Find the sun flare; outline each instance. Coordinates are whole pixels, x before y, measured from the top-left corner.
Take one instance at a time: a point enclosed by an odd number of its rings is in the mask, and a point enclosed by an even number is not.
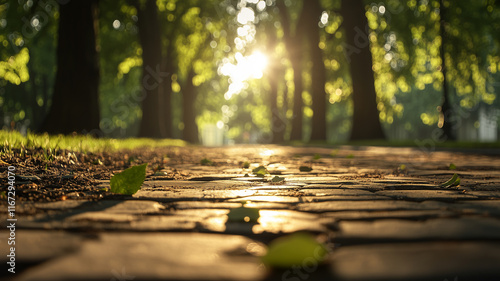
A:
[[[236,63],[232,63],[227,61],[221,66],[220,71],[221,74],[230,78],[230,85],[228,90],[225,95],[225,99],[230,99],[232,95],[238,94],[240,92],[248,86],[247,81],[253,79],[259,79],[263,77],[263,73],[265,70],[268,63],[268,60],[266,55],[259,51],[255,51],[255,52],[248,56],[243,56],[240,52],[236,53],[235,57]]]

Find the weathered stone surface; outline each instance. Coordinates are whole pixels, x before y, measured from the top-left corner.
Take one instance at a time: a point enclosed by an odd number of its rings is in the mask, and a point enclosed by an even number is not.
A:
[[[376,201],[331,201],[307,203],[302,203],[297,205],[297,209],[304,211],[315,212],[342,211],[372,211],[407,210],[432,210],[444,208],[446,205],[443,203],[432,201],[416,202],[385,200],[380,200]]]
[[[230,202],[253,201],[251,202],[268,202],[287,203],[295,203],[299,202],[299,198],[298,197],[284,196],[276,196],[271,195],[267,196],[251,196],[227,200]]]
[[[437,209],[435,210],[403,210],[381,211],[349,211],[329,212],[320,214],[324,217],[331,217],[337,220],[365,220],[370,221],[380,219],[400,219],[421,220],[430,218],[449,217],[455,217],[459,215],[455,212]]]
[[[343,146],[331,156],[332,148],[269,146],[233,146],[221,148],[184,148],[172,154],[182,161],[171,160],[167,165],[168,176],[149,176],[139,192],[132,196],[108,195],[101,201],[66,201],[46,203],[20,202],[16,206],[19,264],[28,268],[17,276],[21,280],[221,280],[430,280],[499,280],[500,216],[500,157],[494,157],[437,151],[427,152],[409,148],[360,147]],[[298,231],[304,231],[316,235],[334,249],[330,254],[331,273],[326,266],[306,276],[278,274],[274,277],[265,277],[258,259],[247,252],[262,252],[263,246],[241,235],[267,243],[274,238]],[[260,218],[256,222],[228,221],[228,212],[241,206],[244,200],[246,207],[259,209]],[[285,178],[284,182],[272,183],[273,174],[263,178],[243,176],[259,165],[264,165],[273,173]],[[447,189],[439,188],[439,184],[450,178],[456,172],[462,179],[460,187]],[[199,160],[205,157],[215,162],[215,166],[201,166]],[[312,165],[312,172],[299,172],[301,165]],[[242,160],[252,163],[249,169],[241,169]],[[7,239],[8,231],[0,231],[0,239]],[[459,169],[451,171],[447,168],[453,162]],[[109,181],[100,181],[100,186],[109,188]],[[185,178],[175,181],[172,175]],[[408,168],[401,170],[400,164],[405,164]],[[2,212],[0,218],[7,218]]]
[[[61,201],[42,203],[37,203],[34,205],[37,209],[48,210],[66,210],[80,207],[81,206],[90,201],[82,200],[63,200],[65,201]]]
[[[265,248],[258,243],[242,236],[230,235],[171,233],[104,233],[99,235],[99,239],[83,243],[79,251],[61,258],[49,261],[41,265],[29,269],[19,276],[18,280],[49,280],[54,281],[63,280],[118,280],[261,280],[265,273],[260,265],[256,254],[263,254]]]
[[[15,240],[16,244],[12,246],[16,248],[16,261],[20,264],[32,264],[46,261],[63,255],[72,253],[78,250],[83,242],[86,238],[82,235],[60,231],[48,230],[17,230],[16,233]],[[4,265],[7,260],[6,255],[2,255],[1,260]],[[2,231],[2,238],[8,233],[6,231]],[[6,244],[7,246],[7,239],[2,239]]]
[[[462,218],[445,218],[431,219],[424,221],[412,221],[388,219],[370,222],[348,221],[342,221],[338,225],[340,231],[336,234],[336,241],[343,242],[389,241],[412,240],[470,240],[474,239],[479,240],[500,240],[500,220],[491,218],[471,217],[464,217]]]
[[[431,242],[427,243],[400,243],[351,246],[340,247],[331,254],[331,271],[335,279],[341,281],[394,281],[398,280],[423,281],[433,281],[454,280],[467,281],[486,280],[491,281],[500,280],[500,268],[497,264],[500,260],[500,243],[490,242]]]
[[[376,194],[390,197],[394,199],[413,200],[420,201],[431,200],[435,200],[452,201],[459,200],[476,199],[477,197],[473,195],[462,192],[458,190],[385,190],[376,192]]]

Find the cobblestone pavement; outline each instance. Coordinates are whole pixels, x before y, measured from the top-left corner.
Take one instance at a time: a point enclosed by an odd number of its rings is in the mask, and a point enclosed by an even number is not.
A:
[[[431,280],[435,281],[500,280],[500,151],[426,151],[414,148],[340,147],[336,148],[270,146],[236,146],[220,148],[179,148],[182,153],[199,155],[200,159],[165,166],[166,176],[148,176],[140,191],[132,196],[115,196],[96,201],[82,201],[70,200],[46,203],[20,203],[16,206],[19,217],[16,226],[16,271],[14,275],[4,270],[1,274],[1,280],[309,280]],[[290,268],[267,268],[259,261],[273,239],[300,231],[311,233],[330,250],[323,264],[308,263]],[[260,217],[257,222],[227,220],[229,211],[242,206],[242,201],[246,201],[246,207],[258,208]],[[459,187],[444,188],[439,186],[455,173],[460,176],[461,182]],[[261,178],[252,176],[252,169],[260,165],[266,166],[272,175]],[[9,232],[4,229],[0,233],[2,244],[2,265],[7,263],[6,243]],[[168,175],[174,171],[190,176],[185,180],[172,180]],[[207,166],[199,164],[202,157],[212,160],[215,165]],[[37,214],[22,216],[24,209],[34,209]],[[283,182],[274,183],[270,180],[277,175],[284,178]],[[313,167],[310,172],[300,172],[300,166]],[[251,163],[249,168],[241,168],[244,161]],[[448,169],[451,162],[456,166],[455,170]],[[2,220],[6,221],[6,214],[1,212]],[[109,182],[103,181],[102,187],[109,186]]]

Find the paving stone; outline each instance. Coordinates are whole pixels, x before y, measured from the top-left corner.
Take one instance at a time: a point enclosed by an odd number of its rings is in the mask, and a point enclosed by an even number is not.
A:
[[[39,266],[32,267],[19,276],[18,280],[83,280],[123,280],[125,275],[131,278],[125,280],[260,280],[266,273],[260,265],[256,254],[263,254],[265,247],[245,237],[234,235],[225,235],[186,233],[101,233],[98,240],[86,241],[78,252],[56,259],[47,262]]]
[[[444,207],[448,206],[444,203],[434,201],[414,202],[403,201],[385,200],[380,200],[376,201],[330,201],[307,203],[301,203],[297,205],[297,209],[302,211],[315,212],[344,211],[379,211],[402,210],[433,210],[446,208]]]
[[[227,200],[230,202],[253,201],[251,202],[269,202],[288,203],[296,203],[300,202],[298,197],[284,196],[276,196],[270,195],[268,196],[251,196]]]
[[[304,176],[300,175],[302,176],[290,177],[292,178],[287,178],[287,182],[293,183],[295,182],[299,182],[308,184],[317,183],[323,183],[327,184],[333,182],[331,181],[336,181],[339,179],[336,177],[316,176]]]
[[[477,199],[477,197],[473,195],[467,193],[463,193],[458,190],[385,190],[383,191],[377,191],[376,194],[391,197],[395,199],[410,200],[422,201],[429,200],[440,200],[453,201],[458,200]]]
[[[391,198],[389,197],[374,194],[370,195],[350,196],[335,195],[311,196],[303,196],[299,198],[301,203],[302,202],[313,202],[334,201],[359,201],[380,200],[391,200]]]
[[[362,189],[340,188],[306,188],[309,186],[305,186],[304,189],[299,190],[302,192],[307,196],[329,196],[333,195],[338,196],[369,196],[374,194],[375,193]]]
[[[463,212],[465,213],[478,214],[486,216],[500,216],[500,200],[474,200],[468,201],[457,202],[457,204],[453,204],[448,207],[454,210]]]
[[[292,189],[296,189],[301,188],[304,184],[297,183],[289,184],[288,183],[285,185],[260,185],[251,187],[248,189],[255,190],[275,190]]]
[[[403,210],[381,211],[343,211],[322,213],[321,215],[324,217],[331,217],[338,221],[349,220],[366,220],[389,219],[400,219],[417,220],[421,220],[430,218],[449,217],[455,217],[459,215],[455,212],[437,209],[435,210]]]
[[[342,243],[342,242],[377,241],[421,240],[429,240],[434,239],[445,240],[449,239],[454,240],[468,240],[475,239],[479,240],[492,239],[496,239],[500,240],[500,220],[491,218],[473,217],[463,217],[461,218],[443,218],[431,219],[423,221],[413,221],[389,219],[370,222],[352,221],[342,221],[338,223],[339,231],[336,235],[336,241]]]
[[[473,190],[475,191],[469,191],[466,193],[477,197],[481,199],[489,199],[487,198],[496,199],[500,199],[500,191],[479,191]]]
[[[442,281],[446,280],[475,281],[489,281],[500,280],[500,269],[498,265],[500,260],[500,242],[429,242],[427,243],[398,243],[340,247],[331,254],[331,270],[335,280],[344,281],[398,281],[402,280],[417,281]]]
[[[334,220],[321,219],[319,215],[288,210],[260,210],[260,217],[258,221],[260,223],[253,227],[253,232],[256,234],[263,232],[276,233],[290,233],[298,231],[325,232],[327,228],[321,223],[327,223]]]
[[[91,201],[83,200],[63,200],[65,201],[61,201],[42,203],[37,203],[33,205],[38,209],[45,210],[65,210],[72,209],[80,207],[86,203],[90,202]]]
[[[180,202],[176,202],[172,204],[172,208],[173,207],[178,210],[187,209],[229,209],[241,207],[242,205],[241,203],[233,202],[218,202],[196,201],[182,201]],[[289,206],[285,204],[281,203],[267,202],[250,202],[245,205],[248,207],[263,209],[280,209],[289,208]]]
[[[16,261],[21,264],[34,264],[46,261],[67,254],[77,251],[85,239],[85,236],[61,231],[47,230],[28,230],[16,229],[15,245],[14,246],[16,250]],[[2,255],[1,260],[4,265],[7,260],[6,255]],[[0,232],[2,237],[7,237],[8,233],[7,231]],[[5,243],[7,246],[7,239],[2,239]]]
[[[435,190],[439,188],[441,188],[436,184],[409,184],[401,183],[401,184],[394,185],[396,184],[384,185],[383,189],[386,190]]]

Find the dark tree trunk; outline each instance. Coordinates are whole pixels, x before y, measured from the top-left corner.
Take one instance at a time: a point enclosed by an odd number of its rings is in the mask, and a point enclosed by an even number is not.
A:
[[[443,98],[440,112],[443,123],[441,124],[442,136],[442,140],[456,140],[453,130],[453,127],[449,120],[451,120],[453,112],[449,99],[449,90],[448,85],[446,64],[445,47],[445,41],[447,36],[445,28],[446,22],[445,14],[446,10],[443,0],[440,0],[440,33],[441,37],[440,56],[442,61],[441,70],[443,77]]]
[[[283,77],[281,69],[276,67],[273,69],[274,73],[270,77],[269,81],[270,85],[270,96],[269,94],[270,101],[271,115],[272,143],[280,143],[284,142],[284,136],[286,128],[286,125],[283,120],[281,112],[282,112],[278,106],[277,102],[278,96],[278,87],[281,77]]]
[[[142,47],[143,71],[141,85],[144,97],[142,104],[142,118],[139,131],[139,137],[160,138],[164,138],[167,134],[164,119],[165,115],[164,111],[165,107],[163,87],[166,82],[167,73],[162,70],[161,63],[162,59],[161,42],[160,26],[158,18],[156,0],[147,0],[143,6],[137,0],[135,3],[138,13],[138,29],[139,39]]]
[[[290,28],[291,23],[283,0],[277,1],[283,28],[286,47],[292,65],[294,76],[293,78],[294,84],[292,115],[291,125],[290,140],[302,140],[303,112],[303,101],[302,94],[303,90],[302,69],[303,38],[305,14],[303,8],[300,14],[296,26],[295,33],[292,35]]]
[[[343,19],[343,23],[346,33],[346,41],[349,52],[346,52],[347,60],[350,61],[350,69],[353,91],[352,95],[354,108],[353,107],[353,114],[352,128],[350,140],[376,139],[386,139],[380,123],[379,114],[377,107],[377,99],[374,84],[374,76],[372,68],[372,58],[368,36],[366,30],[368,27],[365,8],[362,0],[343,0],[341,12]]]
[[[312,99],[312,108],[313,112],[312,123],[312,128],[310,140],[326,140],[326,116],[327,98],[325,90],[326,78],[326,72],[323,57],[323,50],[319,48],[320,38],[320,31],[318,24],[322,11],[319,0],[314,0],[310,1],[307,1],[303,8],[307,16],[306,24],[308,28],[307,36],[310,46],[310,53],[312,64],[312,71],[311,75],[312,85],[311,89]]]
[[[96,45],[97,15],[97,0],[81,1],[74,0],[60,6],[60,12],[58,35],[57,60],[57,70],[51,107],[41,127],[40,131],[56,134],[68,134],[74,132],[85,134],[97,134],[100,118],[98,96],[99,74],[98,55]]]
[[[283,117],[282,110],[278,106],[278,88],[280,82],[284,81],[283,69],[276,54],[275,50],[277,42],[276,32],[274,26],[270,26],[266,32],[268,36],[267,52],[269,55],[269,72],[268,79],[270,87],[269,99],[271,118],[271,135],[272,133],[271,143],[282,143],[284,140],[284,136],[286,128],[286,124],[283,120],[282,115]]]
[[[172,122],[173,124],[172,111],[172,85],[171,87],[172,79],[172,75],[175,71],[175,67],[173,61],[172,49],[173,49],[170,45],[174,45],[171,41],[167,49],[167,54],[164,59],[163,68],[167,76],[164,81],[162,89],[163,89],[163,114],[165,133],[165,137],[169,138],[173,138]]]
[[[183,88],[182,92],[183,102],[182,100],[183,108],[183,121],[184,125],[183,134],[183,139],[188,142],[195,144],[199,142],[198,129],[196,122],[195,102],[196,98],[196,87],[194,86],[192,81],[195,75],[195,72],[193,68],[191,68],[186,79],[187,79]]]

